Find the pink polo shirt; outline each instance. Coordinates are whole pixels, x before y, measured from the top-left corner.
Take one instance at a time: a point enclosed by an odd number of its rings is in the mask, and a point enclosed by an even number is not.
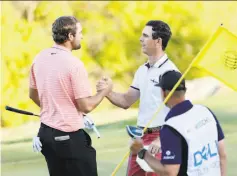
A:
[[[81,128],[84,128],[83,117],[82,112],[78,112],[76,103],[76,99],[88,97],[92,95],[92,91],[89,82],[88,78],[88,74],[86,70],[82,61],[72,55],[71,51],[64,47],[55,44],[52,48],[49,48],[42,51],[36,56],[31,67],[30,74],[30,87],[38,90],[41,108],[40,117],[41,122],[48,126],[62,131],[69,132],[76,131]]]

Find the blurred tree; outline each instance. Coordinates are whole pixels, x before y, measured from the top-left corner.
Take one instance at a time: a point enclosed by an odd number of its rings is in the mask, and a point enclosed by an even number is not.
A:
[[[40,1],[12,1],[13,6],[20,11],[22,18],[26,19],[28,22],[32,22],[34,19],[34,12],[39,2]]]

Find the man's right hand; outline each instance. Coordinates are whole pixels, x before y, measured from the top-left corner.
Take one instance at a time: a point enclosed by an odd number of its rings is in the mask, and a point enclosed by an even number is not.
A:
[[[99,80],[96,86],[97,92],[105,91],[107,93],[105,94],[109,94],[112,90],[113,86],[113,84],[112,80],[108,77],[104,77],[100,80]]]
[[[130,146],[129,146],[132,153],[134,154],[138,154],[138,153],[142,148],[143,150],[144,144],[143,146],[143,142],[141,138],[137,138],[135,139],[131,139],[130,144]]]
[[[82,112],[86,114],[90,112],[98,106],[103,99],[104,98],[112,91],[113,84],[111,79],[109,78],[105,78],[105,77],[99,81],[96,86],[97,90],[97,94],[89,97],[76,99],[77,103],[77,107],[78,111]]]

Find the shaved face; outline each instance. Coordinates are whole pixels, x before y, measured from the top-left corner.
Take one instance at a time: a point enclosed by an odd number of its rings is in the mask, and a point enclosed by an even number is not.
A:
[[[149,56],[153,54],[157,48],[158,47],[160,47],[160,44],[157,39],[155,40],[152,39],[152,26],[145,26],[142,32],[142,36],[140,38],[140,42],[142,46],[142,52],[147,55]]]
[[[140,40],[142,47],[142,52],[145,54],[149,55],[149,51],[152,46],[154,46],[154,43],[152,39],[152,27],[150,26],[145,26],[145,27],[142,32],[142,36],[141,36]]]

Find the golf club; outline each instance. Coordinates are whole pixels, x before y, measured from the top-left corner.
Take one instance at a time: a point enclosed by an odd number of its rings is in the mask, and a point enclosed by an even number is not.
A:
[[[6,106],[5,109],[9,111],[21,114],[27,115],[38,116],[39,118],[39,115],[33,113],[28,111],[18,109],[8,106]],[[87,127],[89,125],[97,135],[98,138],[102,137],[100,135],[100,134],[97,129],[95,125],[91,119],[86,118]],[[87,116],[89,115],[83,114],[83,116]]]

